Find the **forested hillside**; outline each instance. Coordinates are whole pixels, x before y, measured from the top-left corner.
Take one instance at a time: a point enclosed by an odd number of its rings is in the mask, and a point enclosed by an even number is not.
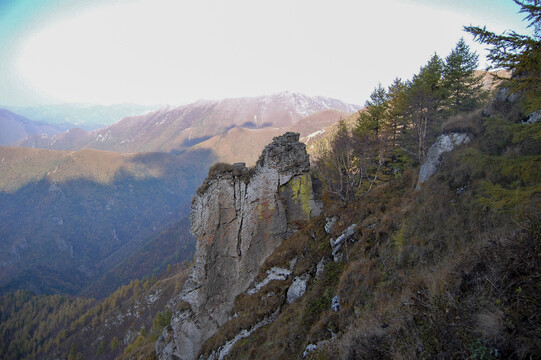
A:
[[[207,165],[199,159],[156,153],[122,154],[92,150],[65,152],[23,148],[0,147],[0,258],[0,293],[24,289],[38,293],[60,293],[76,295],[82,291],[88,296],[103,297],[131,280],[150,275],[168,261],[179,262],[179,252],[185,258],[192,258],[194,242],[187,229],[175,231],[178,236],[173,242],[159,239],[159,234],[186,218],[192,193],[204,176]],[[169,247],[162,251],[158,244]],[[126,260],[135,253],[134,258]]]

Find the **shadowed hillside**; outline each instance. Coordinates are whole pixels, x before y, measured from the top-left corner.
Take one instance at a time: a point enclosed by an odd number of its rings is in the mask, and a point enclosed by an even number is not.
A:
[[[67,152],[19,148],[0,148],[0,202],[3,206],[0,210],[1,268],[0,284],[2,292],[23,288],[39,293],[58,292],[74,294],[91,284],[120,262],[126,259],[153,237],[177,222],[187,211],[192,194],[206,172],[205,164],[212,161],[212,153],[202,150],[194,153],[189,158],[160,153],[128,155],[90,150]],[[133,273],[124,269],[109,286],[86,291],[96,296],[102,296],[127,280],[150,273],[166,261],[157,254],[152,254],[153,258],[145,260],[148,264]],[[171,255],[194,241],[186,233],[185,242],[175,241],[167,252]],[[191,252],[184,248],[183,257],[191,257]],[[140,266],[135,261],[131,266],[131,271]]]
[[[6,145],[20,140],[33,135],[40,136],[43,134],[58,134],[66,130],[68,127],[61,125],[54,125],[41,122],[35,122],[17,114],[0,108],[0,145]]]

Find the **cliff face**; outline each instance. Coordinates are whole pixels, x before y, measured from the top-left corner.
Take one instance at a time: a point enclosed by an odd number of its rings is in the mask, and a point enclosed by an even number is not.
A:
[[[263,262],[282,241],[292,233],[298,222],[319,214],[321,210],[320,190],[313,181],[309,172],[309,160],[304,144],[299,142],[299,134],[287,133],[274,139],[272,143],[266,146],[254,169],[248,169],[242,164],[216,167],[209,172],[209,176],[193,201],[191,214],[192,232],[198,238],[195,264],[179,299],[191,306],[188,310],[178,311],[174,314],[170,327],[165,329],[156,346],[160,359],[193,359],[206,339],[213,335],[232,315],[234,298],[248,289]]]

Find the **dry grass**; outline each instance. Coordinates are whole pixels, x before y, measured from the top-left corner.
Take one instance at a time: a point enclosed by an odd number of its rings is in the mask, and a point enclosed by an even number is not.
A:
[[[541,216],[541,208],[534,197],[521,205],[520,220],[482,206],[478,200],[481,179],[493,173],[495,169],[482,169],[483,163],[463,161],[461,151],[446,157],[437,175],[427,182],[421,192],[413,191],[417,169],[407,169],[398,176],[376,186],[369,195],[345,208],[327,197],[324,216],[311,220],[305,228],[283,243],[268,260],[259,275],[260,281],[265,275],[265,271],[273,266],[288,267],[291,258],[298,257],[301,271],[308,271],[321,257],[330,255],[329,236],[335,237],[353,223],[360,225],[355,234],[355,242],[346,244],[343,262],[329,263],[323,278],[310,283],[306,294],[294,304],[282,306],[282,312],[275,322],[236,344],[230,358],[292,359],[301,357],[307,343],[318,344],[318,350],[310,353],[308,359],[357,359],[432,359],[465,358],[474,359],[537,358],[541,351],[539,331],[541,324]],[[524,134],[508,136],[507,132],[514,127],[497,122],[487,134],[487,124],[476,114],[456,116],[445,125],[447,130],[463,130],[476,134],[476,138],[469,146],[479,153],[502,154],[511,145],[515,150],[538,135]],[[324,217],[339,216],[330,236],[323,231]],[[250,308],[257,307],[260,298],[238,298],[238,304]],[[265,291],[285,294],[289,282],[270,285]],[[336,293],[340,298],[340,310],[336,313],[330,309],[330,301]],[[502,181],[503,177],[493,177],[495,182]]]
[[[480,109],[472,112],[464,113],[460,113],[452,116],[442,124],[442,129],[443,133],[458,132],[466,132],[472,135],[476,136],[480,134],[483,129],[482,112],[484,112]]]
[[[244,166],[218,162],[220,163],[216,163],[209,168],[208,175],[202,184],[196,191],[197,195],[202,195],[208,188],[212,179],[215,179],[225,175],[230,175],[234,178],[237,178],[245,182],[248,182],[255,172],[255,167],[248,168]]]

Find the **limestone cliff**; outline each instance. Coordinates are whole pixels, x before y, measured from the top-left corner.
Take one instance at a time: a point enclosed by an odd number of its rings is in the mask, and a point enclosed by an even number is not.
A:
[[[193,234],[198,238],[195,263],[189,278],[177,300],[189,304],[189,309],[175,312],[170,326],[166,328],[155,346],[160,359],[194,359],[202,344],[230,319],[235,297],[248,289],[263,262],[282,241],[292,233],[301,221],[319,214],[321,210],[320,189],[315,184],[309,172],[309,159],[304,144],[299,142],[299,134],[287,133],[273,139],[272,143],[266,146],[254,169],[248,169],[243,164],[227,165],[221,164],[209,170],[209,175],[192,203],[191,224]]]

